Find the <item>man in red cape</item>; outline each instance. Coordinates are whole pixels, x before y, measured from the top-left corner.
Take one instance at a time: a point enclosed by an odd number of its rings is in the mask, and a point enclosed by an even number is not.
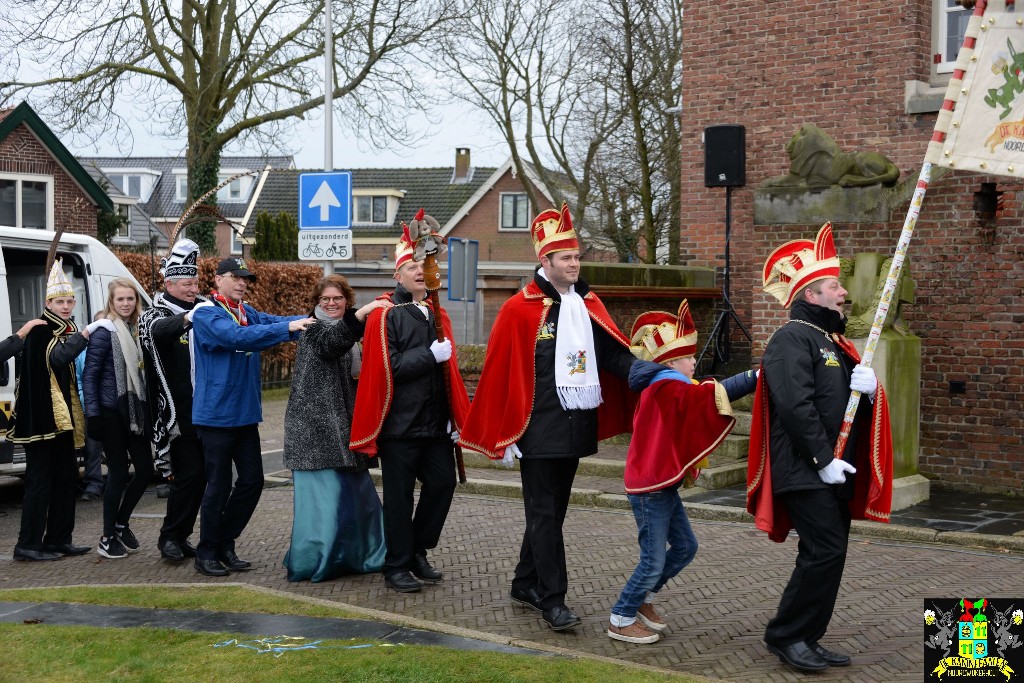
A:
[[[367,318],[363,346],[363,360],[353,413],[350,450],[380,457],[382,477],[384,528],[387,552],[382,570],[388,587],[400,592],[420,591],[423,583],[439,583],[444,576],[427,561],[427,551],[436,548],[453,498],[456,480],[453,447],[468,411],[469,401],[458,367],[450,321],[444,309],[440,309],[444,341],[437,341],[432,310],[423,303],[427,293],[422,262],[414,259],[415,243],[410,237],[408,227],[403,225],[403,236],[396,246],[396,289],[381,296],[395,306],[374,310]],[[412,507],[416,479],[422,483],[418,506]]]
[[[790,320],[772,335],[764,351],[754,403],[748,466],[748,510],[773,541],[783,542],[792,527],[799,533],[798,559],[775,616],[767,625],[765,639],[769,651],[797,670],[810,671],[851,664],[848,655],[826,649],[819,642],[827,630],[842,579],[852,518],[888,522],[891,504],[892,482],[892,449],[886,396],[870,368],[861,365],[853,345],[842,336],[846,320],[843,308],[847,291],[838,283],[839,267],[830,224],[823,225],[815,240],[796,240],[782,245],[770,255],[763,269],[763,289],[791,309]],[[842,457],[833,456],[851,389],[864,394]]]
[[[625,381],[635,360],[628,348],[628,341],[612,321],[602,302],[579,277],[579,246],[566,204],[559,211],[545,210],[532,223],[531,234],[541,266],[530,283],[503,305],[491,330],[483,370],[460,443],[511,466],[519,456],[527,523],[510,596],[513,602],[542,613],[545,622],[555,631],[574,628],[581,620],[565,603],[567,576],[562,528],[579,459],[596,453],[598,440],[629,431],[634,400]]]

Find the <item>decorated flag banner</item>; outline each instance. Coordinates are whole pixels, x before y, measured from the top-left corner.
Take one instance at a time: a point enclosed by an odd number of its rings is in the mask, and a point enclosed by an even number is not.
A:
[[[959,54],[955,71],[947,92],[947,103],[953,103],[951,108],[942,108],[935,129],[944,133],[944,141],[934,140],[928,150],[927,160],[938,166],[981,173],[1018,177],[1024,177],[1024,15],[1017,11],[1012,0],[992,0],[975,9],[967,30],[968,38]]]

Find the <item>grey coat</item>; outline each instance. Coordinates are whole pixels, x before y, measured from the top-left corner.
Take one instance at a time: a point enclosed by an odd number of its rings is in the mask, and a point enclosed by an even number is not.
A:
[[[285,416],[284,465],[293,470],[318,470],[335,468],[347,471],[362,471],[368,468],[368,457],[348,449],[355,396],[355,382],[352,377],[352,348],[358,338],[344,321],[330,327],[319,321],[307,329],[300,338],[294,363],[291,390]]]

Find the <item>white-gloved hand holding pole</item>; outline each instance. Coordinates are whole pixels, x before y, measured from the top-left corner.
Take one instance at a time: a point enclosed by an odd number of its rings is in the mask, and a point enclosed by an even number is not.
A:
[[[450,359],[452,354],[452,347],[451,340],[445,339],[446,340],[432,342],[430,346],[430,350],[435,359],[435,362],[440,363],[444,362]]]
[[[857,365],[852,372],[850,383],[850,389],[855,390],[873,399],[877,391],[877,379],[874,370],[869,367],[861,365]]]

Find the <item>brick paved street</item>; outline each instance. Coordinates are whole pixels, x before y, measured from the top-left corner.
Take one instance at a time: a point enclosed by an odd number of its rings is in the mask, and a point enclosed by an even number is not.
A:
[[[523,526],[521,501],[457,495],[441,544],[431,557],[445,572],[445,583],[418,594],[402,595],[386,590],[380,575],[359,576],[318,584],[289,584],[280,563],[288,545],[292,499],[290,487],[267,488],[251,525],[239,542],[238,554],[255,562],[256,570],[233,575],[228,579],[530,641],[733,681],[793,681],[802,679],[766,653],[761,637],[765,622],[773,612],[795,556],[795,540],[775,545],[747,524],[693,521],[701,547],[695,562],[664,590],[660,604],[671,626],[664,640],[652,646],[632,645],[610,640],[604,633],[608,612],[636,560],[635,526],[630,514],[615,510],[572,508],[566,524],[571,587],[567,602],[585,619],[582,627],[563,635],[550,632],[536,614],[510,604],[506,596]],[[854,666],[814,677],[823,681],[921,681],[922,641],[922,598],[970,595],[1017,597],[1024,595],[1024,557],[935,546],[921,546],[854,538],[836,614],[826,642],[853,654]],[[148,491],[131,523],[143,546],[141,552],[125,560],[105,560],[94,554],[45,564],[11,563],[9,553],[16,539],[20,511],[15,500],[0,509],[0,588],[86,584],[215,582],[224,580],[200,577],[188,563],[177,567],[160,560],[155,544],[164,502]],[[95,544],[100,532],[100,503],[80,503],[75,542]]]

